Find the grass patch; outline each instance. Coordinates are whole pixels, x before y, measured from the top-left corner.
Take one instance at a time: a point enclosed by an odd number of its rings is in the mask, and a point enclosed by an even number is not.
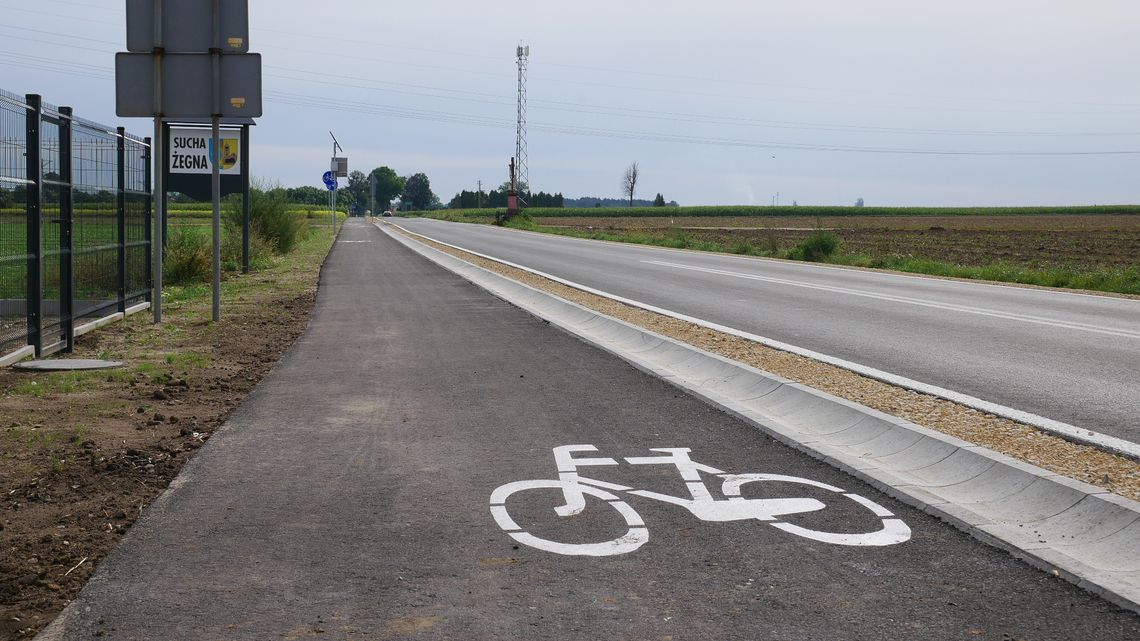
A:
[[[130,372],[122,369],[96,370],[65,372],[52,372],[34,380],[24,382],[14,386],[10,390],[11,394],[41,398],[47,396],[71,393],[84,390],[92,384],[100,382],[118,382],[129,381],[134,377]]]
[[[1074,268],[1031,269],[1000,262],[981,266],[958,265],[926,258],[908,256],[873,259],[862,255],[835,256],[827,261],[832,263],[884,269],[944,277],[972,279],[1060,288],[1140,295],[1140,268],[1083,270]]]
[[[165,355],[165,362],[169,365],[177,367],[185,367],[198,368],[205,367],[213,362],[213,358],[208,354],[196,352],[177,352]]]

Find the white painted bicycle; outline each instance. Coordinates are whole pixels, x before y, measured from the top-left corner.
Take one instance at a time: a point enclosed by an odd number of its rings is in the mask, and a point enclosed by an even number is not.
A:
[[[681,506],[703,521],[722,522],[755,519],[792,534],[828,544],[851,546],[886,546],[910,540],[911,529],[887,509],[867,498],[828,484],[799,477],[774,474],[731,474],[691,460],[689,448],[651,448],[661,456],[624,458],[631,465],[675,465],[685,483],[692,498],[678,497],[579,476],[579,467],[619,465],[613,458],[573,458],[573,452],[598,452],[594,445],[568,445],[552,448],[558,471],[558,479],[523,480],[502,485],[493,492],[490,499],[490,509],[495,522],[517,542],[551,553],[580,556],[606,556],[634,552],[649,540],[648,530],[639,514],[613,492],[622,492]],[[559,517],[578,515],[586,508],[586,496],[601,499],[617,511],[625,520],[628,530],[614,539],[595,543],[567,543],[541,538],[523,530],[508,513],[506,503],[516,493],[537,489],[561,489],[565,503],[554,510]],[[778,482],[800,484],[837,494],[865,508],[881,520],[881,527],[874,531],[859,533],[837,533],[810,529],[779,520],[783,516],[823,510],[827,504],[814,498],[744,498],[740,490],[748,483]],[[721,489],[726,499],[715,499],[701,478],[700,472],[716,475],[723,479]]]

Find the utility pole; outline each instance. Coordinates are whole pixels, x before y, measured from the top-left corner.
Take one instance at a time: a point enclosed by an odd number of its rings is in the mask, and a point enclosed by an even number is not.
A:
[[[370,200],[371,204],[370,211],[372,216],[375,216],[376,209],[375,204],[375,176],[374,172],[369,174],[370,188]]]
[[[477,181],[478,186],[477,197],[477,208],[481,209],[482,207],[481,199],[482,193],[481,180]]]

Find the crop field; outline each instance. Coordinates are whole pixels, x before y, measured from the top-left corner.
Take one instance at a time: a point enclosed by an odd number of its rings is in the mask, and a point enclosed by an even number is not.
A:
[[[1065,215],[950,216],[782,217],[646,217],[624,218],[602,217],[535,217],[535,223],[542,227],[581,232],[637,233],[663,238],[684,236],[721,245],[729,249],[747,244],[773,256],[792,249],[820,230],[829,231],[840,239],[843,252],[878,259],[894,257],[923,258],[967,266],[984,266],[999,262],[1031,269],[1071,268],[1086,269],[1113,269],[1135,267],[1140,263],[1140,215]]]

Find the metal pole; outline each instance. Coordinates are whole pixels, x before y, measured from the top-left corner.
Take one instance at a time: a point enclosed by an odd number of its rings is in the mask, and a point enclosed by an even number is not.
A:
[[[213,277],[212,318],[215,322],[220,320],[221,270],[221,261],[220,166],[223,156],[221,147],[220,128],[221,107],[220,102],[221,93],[220,78],[221,59],[220,26],[220,0],[213,0],[213,47],[211,51],[213,72],[212,77],[212,96],[213,100],[212,129],[212,191],[213,213],[212,229],[213,235]]]
[[[64,352],[71,353],[74,348],[74,298],[75,292],[74,281],[73,226],[74,222],[72,148],[73,110],[69,107],[60,107],[58,111],[59,143],[58,157],[60,178],[59,193],[59,202],[60,210],[58,216],[59,234],[60,270],[59,313],[60,327],[65,343]]]
[[[220,185],[220,165],[222,157],[220,131],[220,116],[215,113],[212,118],[213,163],[212,172],[212,190],[213,212],[212,228],[213,240],[213,283],[212,318],[215,322],[220,320],[221,266],[221,242]],[[219,55],[215,55],[215,70],[219,65]],[[215,71],[215,82],[217,82],[217,76]]]
[[[163,257],[165,232],[163,223],[166,209],[164,180],[165,140],[162,123],[163,105],[163,60],[164,56],[162,18],[163,0],[155,0],[154,51],[154,84],[155,88],[154,105],[154,135],[152,153],[154,165],[154,182],[153,197],[155,201],[151,238],[153,292],[151,302],[153,314],[153,323],[162,323]]]
[[[42,101],[39,95],[29,94],[24,98],[27,106],[26,145],[26,177],[29,182],[26,188],[26,216],[27,282],[25,294],[29,344],[33,345],[37,356],[41,356],[43,349],[43,283],[42,202],[43,190],[41,152]]]
[[[118,300],[117,311],[126,312],[126,268],[126,245],[127,241],[126,232],[126,129],[120,126],[116,130],[117,155],[116,170],[116,181],[117,255],[117,282]]]
[[[250,145],[250,126],[245,124],[242,128],[241,153],[243,195],[242,199],[243,211],[243,225],[242,268],[243,273],[248,273],[250,269],[249,261],[250,257],[250,236],[251,192]]]

